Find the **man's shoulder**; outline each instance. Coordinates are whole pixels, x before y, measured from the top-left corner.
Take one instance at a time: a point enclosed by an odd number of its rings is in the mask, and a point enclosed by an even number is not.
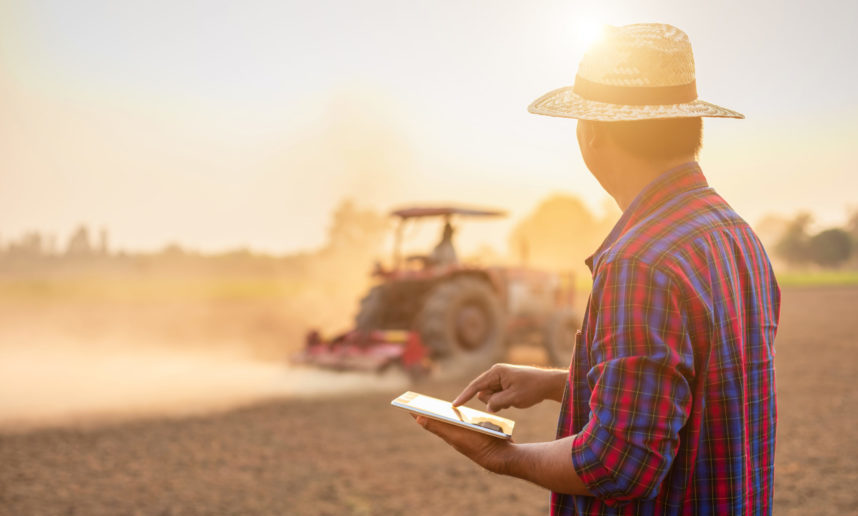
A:
[[[749,226],[732,208],[726,201],[711,188],[707,188],[679,196],[661,206],[629,227],[617,241],[607,250],[601,261],[605,264],[620,261],[631,261],[655,267],[670,266],[679,261],[687,261],[694,253],[717,244],[721,239],[709,238],[714,235],[726,232],[752,232]]]

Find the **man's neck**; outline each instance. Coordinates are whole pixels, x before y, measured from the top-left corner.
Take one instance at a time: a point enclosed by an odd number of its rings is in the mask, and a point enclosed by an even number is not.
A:
[[[631,157],[614,162],[606,174],[606,181],[602,184],[608,192],[615,200],[620,208],[624,212],[643,189],[663,173],[676,167],[694,160],[694,156],[689,156],[670,160],[648,161]]]

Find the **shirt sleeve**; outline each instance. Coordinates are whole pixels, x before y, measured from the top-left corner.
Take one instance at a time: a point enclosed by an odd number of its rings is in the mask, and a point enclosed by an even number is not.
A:
[[[686,335],[681,296],[668,275],[647,264],[629,260],[604,263],[594,285],[589,324],[593,331],[588,351],[591,367],[586,377],[592,392],[589,401],[590,415],[585,427],[573,438],[572,455],[573,466],[592,494],[611,504],[642,498],[655,498],[674,459],[679,441],[678,433],[687,421],[691,405],[690,379],[694,373],[694,362],[690,336]]]

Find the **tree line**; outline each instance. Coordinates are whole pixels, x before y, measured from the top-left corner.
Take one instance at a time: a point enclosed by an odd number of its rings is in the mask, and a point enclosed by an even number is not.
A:
[[[778,237],[774,243],[773,252],[789,266],[794,268],[799,267],[815,266],[823,268],[838,268],[858,266],[858,211],[854,211],[843,226],[826,228],[815,232],[811,230],[813,219],[809,213],[803,212],[796,215],[791,219],[785,221]]]
[[[0,243],[0,258],[26,262],[41,257],[47,257],[74,262],[89,258],[144,258],[161,262],[216,260],[232,267],[271,268],[278,261],[280,266],[305,273],[318,268],[336,265],[341,277],[347,269],[351,276],[365,275],[365,266],[380,254],[380,247],[391,228],[390,220],[381,212],[359,206],[347,199],[340,202],[331,214],[326,244],[318,250],[276,257],[241,249],[206,255],[172,243],[153,253],[128,254],[109,250],[109,237],[105,228],[95,232],[83,225],[74,229],[61,246],[55,236],[29,232],[17,238]],[[604,205],[601,215],[594,214],[577,196],[556,194],[546,198],[514,225],[509,236],[506,256],[492,249],[485,249],[486,257],[555,270],[583,269],[583,259],[597,247],[619,217],[619,211],[612,205]],[[813,217],[804,211],[790,218],[769,215],[755,226],[774,261],[791,268],[812,267],[831,268],[858,267],[858,209],[850,215],[844,225],[813,231]]]

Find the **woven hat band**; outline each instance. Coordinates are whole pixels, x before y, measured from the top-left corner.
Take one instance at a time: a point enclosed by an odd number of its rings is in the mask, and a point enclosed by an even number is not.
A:
[[[573,91],[584,99],[611,104],[626,105],[673,105],[691,102],[697,99],[696,81],[685,84],[670,86],[620,86],[597,83],[583,78],[577,74],[575,81]]]

